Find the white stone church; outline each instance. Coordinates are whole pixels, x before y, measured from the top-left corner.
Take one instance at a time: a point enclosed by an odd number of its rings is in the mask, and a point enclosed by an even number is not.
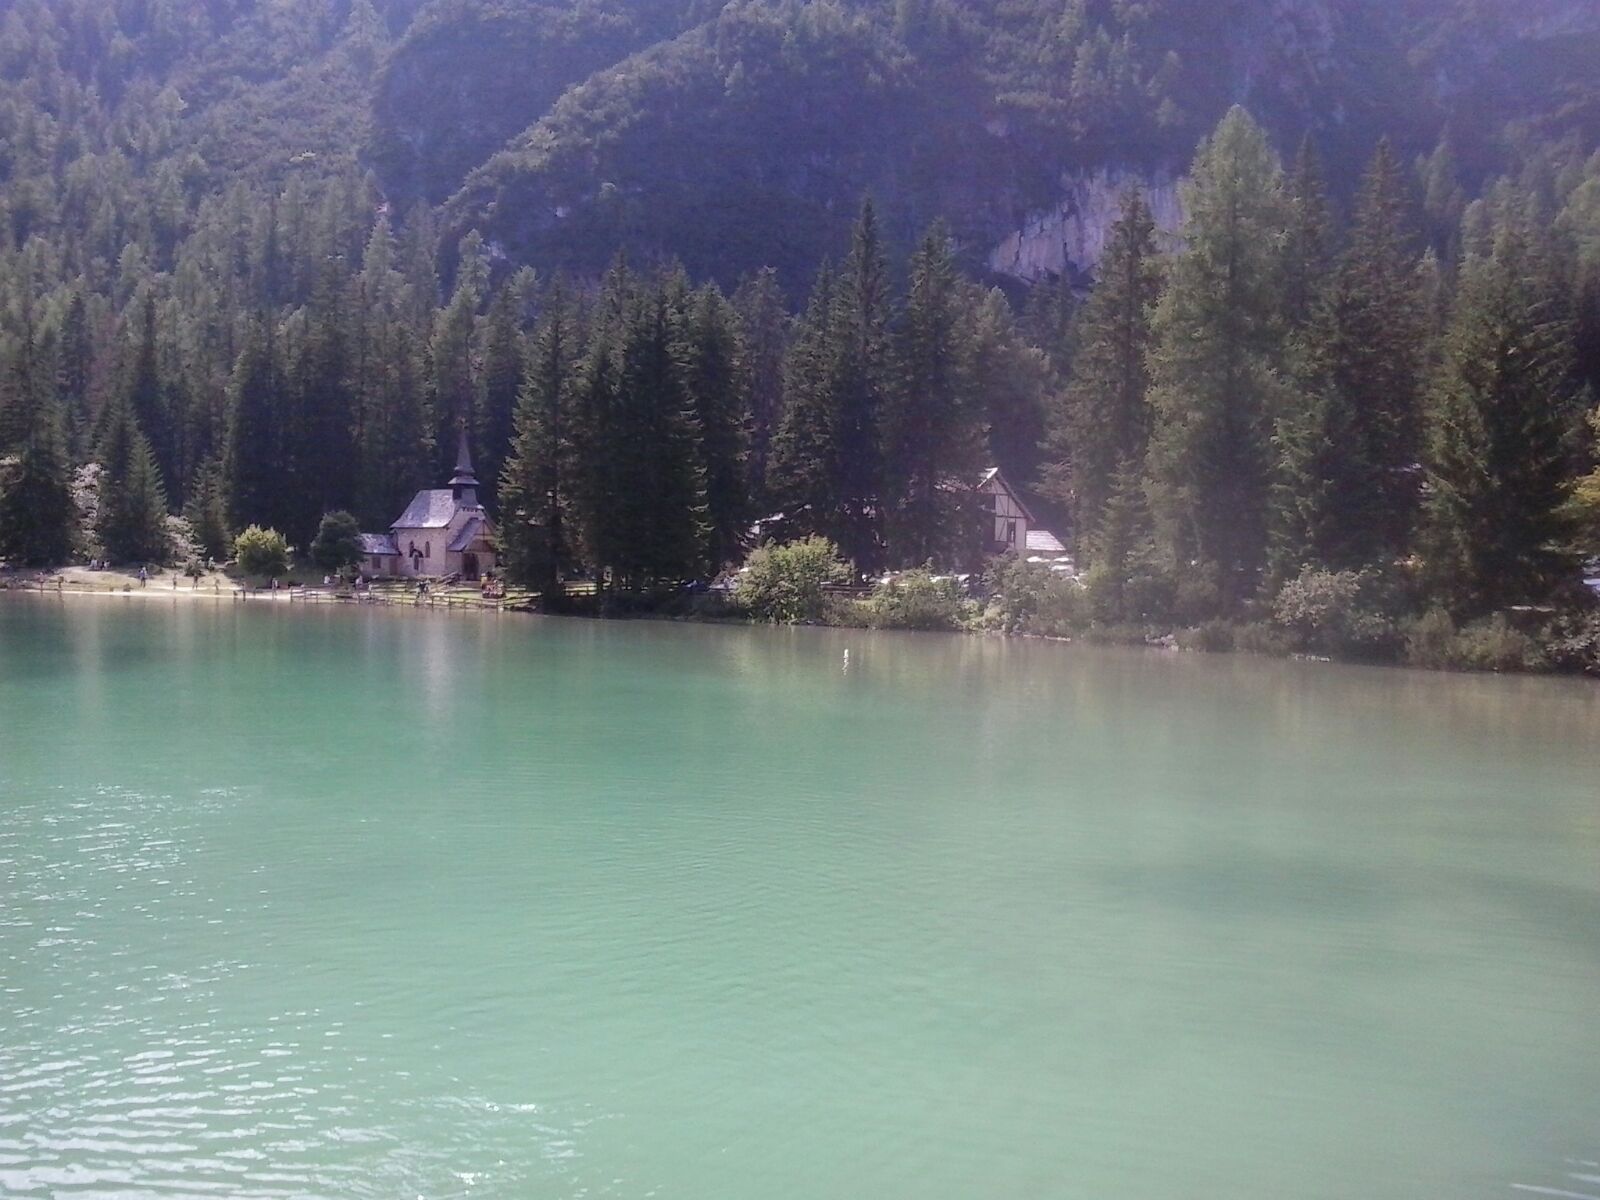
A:
[[[493,526],[477,497],[478,482],[473,469],[466,433],[462,431],[454,474],[446,488],[419,491],[386,534],[363,533],[361,537],[364,572],[375,577],[434,578],[457,574],[468,580],[477,580],[497,567]]]

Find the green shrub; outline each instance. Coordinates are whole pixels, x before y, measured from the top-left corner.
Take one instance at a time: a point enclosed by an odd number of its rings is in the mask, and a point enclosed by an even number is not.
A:
[[[751,553],[739,578],[736,590],[736,601],[756,618],[784,623],[821,621],[826,609],[825,585],[847,583],[850,571],[840,557],[836,546],[826,538],[813,536],[805,539],[780,545],[768,542]]]
[[[1456,640],[1457,665],[1470,670],[1501,672],[1533,671],[1543,669],[1548,661],[1537,643],[1531,636],[1511,626],[1505,616],[1498,614],[1487,620],[1474,623],[1461,631]]]
[[[1179,572],[1174,582],[1172,591],[1171,616],[1178,624],[1199,626],[1216,618],[1223,610],[1222,589],[1215,570],[1192,566]]]
[[[274,530],[253,525],[242,532],[235,541],[234,552],[239,568],[248,575],[275,576],[286,574],[288,570],[290,549],[283,535]]]
[[[1125,623],[1097,623],[1090,626],[1083,635],[1085,641],[1092,645],[1129,646],[1143,646],[1152,644],[1148,629],[1144,626]]]
[[[1390,658],[1397,648],[1397,632],[1393,621],[1381,611],[1374,597],[1376,577],[1372,572],[1338,571],[1309,568],[1283,586],[1273,604],[1274,623],[1295,636],[1301,649],[1343,657]]]
[[[328,572],[336,572],[359,563],[364,555],[361,546],[359,524],[353,515],[345,511],[335,511],[323,515],[318,532],[308,551],[314,563]]]
[[[1233,651],[1236,645],[1236,627],[1231,623],[1218,617],[1201,623],[1195,627],[1179,631],[1176,636],[1179,649],[1212,653],[1225,653]]]
[[[1540,640],[1551,666],[1557,670],[1600,674],[1600,611],[1565,612],[1552,619],[1541,632]]]
[[[1234,648],[1240,652],[1272,657],[1285,657],[1293,653],[1295,646],[1291,637],[1281,629],[1272,624],[1264,622],[1250,622],[1237,626],[1234,632]]]
[[[1442,609],[1435,609],[1404,626],[1405,661],[1410,665],[1427,668],[1501,672],[1542,670],[1552,662],[1534,638],[1512,626],[1503,614],[1460,628]]]
[[[880,585],[874,592],[867,605],[874,627],[893,629],[946,630],[957,628],[961,623],[965,605],[960,585],[950,577],[935,577],[926,567],[903,573]]]
[[[1034,633],[1060,637],[1078,631],[1088,626],[1090,618],[1087,595],[1082,584],[1066,575],[1039,564],[1027,563],[1011,555],[1003,555],[991,566],[989,580],[993,593],[988,621],[995,627],[1006,633]]]
[[[1453,656],[1457,630],[1455,623],[1448,613],[1440,608],[1433,608],[1422,616],[1405,623],[1402,628],[1404,645],[1404,661],[1409,665],[1431,669],[1445,669],[1454,665]]]

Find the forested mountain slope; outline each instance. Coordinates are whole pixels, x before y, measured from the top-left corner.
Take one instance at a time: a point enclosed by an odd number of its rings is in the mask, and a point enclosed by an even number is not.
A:
[[[807,277],[823,253],[837,253],[861,194],[877,195],[890,239],[905,246],[934,215],[946,217],[973,265],[1096,170],[1149,179],[1181,173],[1198,140],[1234,102],[1246,105],[1288,151],[1309,134],[1342,192],[1381,135],[1411,158],[1447,142],[1465,188],[1515,164],[1517,145],[1532,137],[1600,136],[1600,8],[1585,0],[1142,0],[734,0],[8,0],[0,30],[0,121],[7,206],[21,228],[42,217],[64,187],[93,211],[112,188],[116,207],[175,208],[235,179],[319,178],[360,164],[396,209],[447,201],[446,223],[457,235],[476,227],[511,256],[598,272],[620,245],[642,257],[668,256],[729,282],[753,267],[776,264],[792,283]]]

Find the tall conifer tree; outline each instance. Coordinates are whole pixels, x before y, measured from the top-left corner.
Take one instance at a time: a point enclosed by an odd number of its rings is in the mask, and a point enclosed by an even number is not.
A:
[[[874,569],[880,561],[883,472],[882,411],[892,369],[889,329],[890,298],[888,268],[873,203],[865,200],[853,234],[851,249],[839,274],[834,293],[830,384],[833,393],[838,546],[862,570]]]
[[[1352,563],[1373,562],[1402,554],[1409,548],[1415,523],[1420,489],[1422,357],[1426,342],[1418,290],[1418,260],[1406,227],[1407,198],[1399,164],[1386,141],[1379,149],[1363,183],[1348,250],[1339,264],[1330,299],[1325,357],[1331,384],[1350,427],[1335,434],[1345,439],[1338,448],[1352,460],[1347,479],[1337,488],[1339,536]]]
[[[1201,148],[1186,195],[1186,247],[1173,259],[1170,282],[1155,312],[1150,394],[1154,416],[1149,465],[1153,502],[1161,543],[1176,569],[1200,576],[1194,583],[1215,593],[1195,603],[1200,608],[1230,609],[1255,591],[1266,557],[1271,423],[1283,398],[1282,247],[1289,219],[1280,167],[1259,125],[1236,107]]]
[[[911,260],[909,295],[894,341],[895,377],[887,394],[882,421],[885,465],[882,493],[888,516],[885,533],[891,563],[911,566],[933,561],[943,565],[963,565],[977,525],[970,488],[984,465],[981,416],[972,375],[972,345],[946,228],[938,223],[927,233]]]
[[[1051,491],[1070,506],[1075,534],[1082,549],[1090,550],[1118,474],[1126,469],[1142,471],[1151,429],[1149,358],[1152,344],[1152,320],[1161,289],[1162,270],[1155,239],[1155,222],[1141,194],[1135,189],[1124,197],[1120,217],[1113,227],[1097,286],[1080,313],[1077,324],[1078,346],[1071,377],[1053,417],[1050,439],[1052,461],[1046,472]]]
[[[31,426],[10,457],[0,454],[0,559],[32,565],[53,565],[65,562],[71,555],[76,512],[69,484],[70,467],[58,407],[52,399],[37,406],[31,415]]]
[[[745,460],[748,406],[738,315],[714,284],[689,295],[681,326],[684,385],[696,429],[700,471],[705,490],[708,563],[713,571],[737,562],[751,515]]]
[[[1570,325],[1552,293],[1552,283],[1523,230],[1511,223],[1498,230],[1491,253],[1470,258],[1463,269],[1455,316],[1446,337],[1444,366],[1430,398],[1424,548],[1433,590],[1460,616],[1475,616],[1517,604],[1542,602],[1574,577],[1574,561],[1564,546],[1569,531],[1563,506],[1570,480],[1568,449],[1572,434]]]
[[[501,477],[501,545],[511,577],[537,587],[548,596],[555,592],[563,575],[574,564],[569,519],[572,504],[574,437],[571,408],[575,369],[581,350],[570,302],[559,283],[547,296],[532,336],[528,362],[515,413],[515,437]]]
[[[107,557],[116,562],[162,562],[168,554],[165,524],[166,500],[158,466],[127,397],[115,400],[98,453],[101,465],[96,533]]]

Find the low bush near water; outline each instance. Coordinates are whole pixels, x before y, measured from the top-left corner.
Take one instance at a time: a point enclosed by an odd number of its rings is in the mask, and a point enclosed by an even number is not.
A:
[[[846,583],[850,570],[840,557],[836,546],[826,538],[814,536],[786,544],[765,543],[750,554],[736,586],[735,597],[740,606],[759,619],[785,623],[822,621],[827,614],[826,585]]]
[[[877,628],[919,630],[953,630],[962,624],[966,604],[959,584],[952,578],[935,576],[926,568],[906,572],[879,586],[867,603],[872,624]]]
[[[1038,564],[1030,564],[1009,555],[997,559],[990,569],[989,579],[993,594],[985,620],[986,625],[1007,633],[1030,633],[1051,636],[1064,636],[1081,631],[1090,623],[1088,597],[1080,582]]]
[[[1273,604],[1273,623],[1292,637],[1301,650],[1341,657],[1375,659],[1392,658],[1397,648],[1398,634],[1393,621],[1384,612],[1376,595],[1378,580],[1374,573],[1366,571],[1333,571],[1309,568],[1283,586]]]
[[[1435,609],[1404,625],[1404,657],[1407,664],[1424,668],[1498,672],[1535,671],[1549,668],[1551,660],[1532,636],[1515,628],[1502,613],[1459,629],[1447,612]]]

